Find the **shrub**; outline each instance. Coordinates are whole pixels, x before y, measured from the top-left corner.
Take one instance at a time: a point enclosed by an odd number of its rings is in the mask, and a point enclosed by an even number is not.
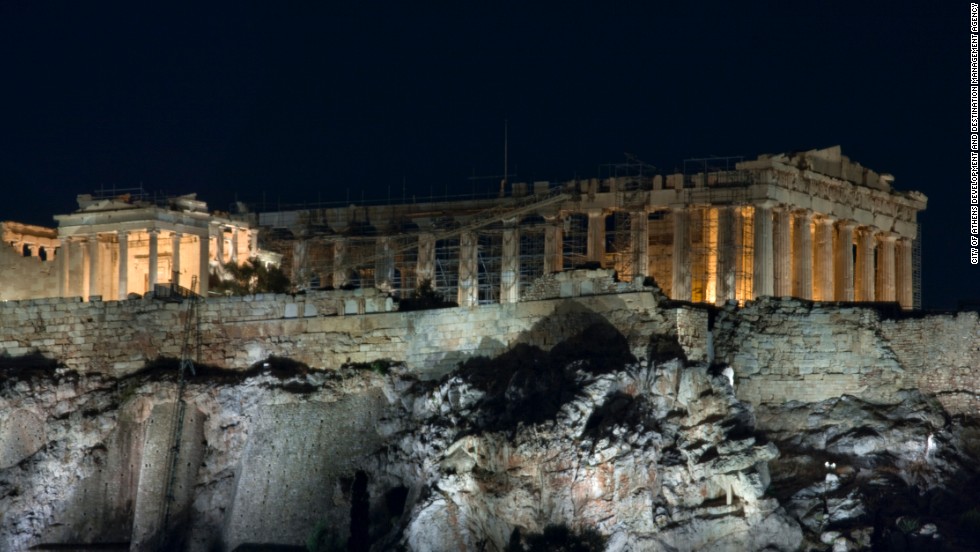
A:
[[[425,279],[420,282],[419,286],[410,298],[404,299],[399,303],[399,311],[405,311],[426,310],[453,307],[457,306],[457,303],[447,300],[433,288],[431,280]]]
[[[908,534],[918,531],[921,526],[920,520],[918,518],[911,516],[901,516],[896,521],[896,525],[901,532]]]

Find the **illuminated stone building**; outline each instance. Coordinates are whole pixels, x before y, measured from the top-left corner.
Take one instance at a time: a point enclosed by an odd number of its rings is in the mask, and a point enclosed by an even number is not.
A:
[[[741,302],[761,296],[790,296],[821,301],[895,301],[908,310],[918,305],[917,213],[926,207],[926,197],[918,192],[893,190],[893,176],[878,173],[849,160],[838,147],[762,157],[753,160],[703,159],[696,170],[667,175],[628,169],[601,179],[513,184],[506,197],[418,202],[409,199],[400,204],[316,207],[261,213],[258,223],[274,238],[270,245],[285,255],[285,267],[301,287],[375,287],[405,297],[426,279],[440,292],[465,307],[482,303],[519,301],[538,277],[578,265],[613,267],[623,281],[652,277],[671,299],[706,303]]]
[[[100,197],[85,194],[78,196],[79,209],[73,213],[55,216],[59,226],[55,229],[4,222],[3,237],[6,246],[0,255],[0,297],[7,300],[49,297],[82,297],[85,301],[97,296],[105,300],[124,300],[132,294],[143,295],[158,284],[176,284],[201,295],[208,295],[208,273],[221,270],[220,265],[231,262],[239,264],[259,255],[256,231],[243,221],[209,213],[206,205],[193,194],[177,197],[155,199],[139,195],[119,195]]]

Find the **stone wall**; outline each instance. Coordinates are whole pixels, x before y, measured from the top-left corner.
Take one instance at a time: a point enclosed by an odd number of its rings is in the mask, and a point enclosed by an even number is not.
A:
[[[898,361],[909,373],[915,386],[927,394],[935,396],[949,412],[980,414],[980,323],[977,312],[961,312],[917,317],[882,320],[880,326],[881,336],[886,340]]]
[[[642,289],[642,286],[638,287],[632,283],[619,282],[614,279],[614,270],[608,269],[581,270],[565,271],[545,275],[536,279],[521,293],[521,299],[525,301],[560,298],[576,297],[586,295],[621,293]]]
[[[426,377],[437,377],[474,355],[494,356],[521,342],[548,349],[566,339],[577,337],[596,325],[610,325],[627,338],[631,352],[639,358],[646,357],[653,333],[676,340],[678,324],[687,324],[683,311],[692,307],[659,308],[661,300],[650,291],[585,296],[500,305],[394,313],[391,299],[374,290],[312,292],[299,296],[264,294],[240,297],[212,298],[200,305],[198,326],[202,345],[199,363],[227,369],[245,369],[272,356],[291,358],[316,368],[334,369],[346,363],[368,363],[384,359],[405,362],[409,368]],[[84,302],[77,299],[44,299],[0,304],[0,355],[14,357],[35,354],[61,362],[79,372],[99,372],[117,376],[131,373],[159,358],[179,358],[188,305],[148,299],[105,302],[99,300]],[[688,358],[703,359],[703,350],[692,342]]]
[[[731,365],[735,369],[738,396],[753,403],[793,400],[808,402],[849,394],[880,401],[890,401],[897,390],[907,386],[907,377],[891,351],[876,333],[878,321],[875,311],[871,309],[795,300],[765,299],[748,303],[742,310],[730,305],[720,314],[714,329],[716,361]]]
[[[579,278],[555,275],[534,288],[538,300],[507,304],[398,313],[391,299],[374,290],[310,292],[304,295],[265,295],[213,298],[201,304],[198,325],[202,345],[199,363],[240,371],[272,357],[286,357],[319,369],[333,369],[349,363],[370,363],[381,360],[401,362],[424,378],[436,378],[473,356],[495,356],[522,342],[548,350],[566,340],[593,340],[610,333],[593,332],[597,326],[609,326],[625,337],[630,351],[638,359],[655,358],[682,350],[689,361],[709,361],[734,367],[738,397],[753,403],[814,402],[847,394],[882,403],[899,401],[903,390],[919,389],[937,398],[952,413],[980,413],[980,323],[976,313],[890,317],[899,311],[890,308],[766,298],[738,307],[733,303],[714,313],[706,307],[666,302],[659,290],[614,282],[606,271],[580,271]],[[0,356],[41,355],[81,372],[98,372],[117,376],[131,373],[160,358],[179,358],[187,305],[144,299],[110,302],[69,299],[42,299],[0,303]]]
[[[976,313],[944,314],[891,318],[895,309],[786,299],[763,298],[740,309],[730,304],[719,315],[713,331],[715,361],[734,367],[738,398],[758,404],[790,401],[813,402],[848,394],[874,402],[899,402],[901,391],[916,389],[936,397],[950,413],[980,414],[980,325]]]
[[[36,247],[32,252],[32,256],[24,256],[23,252],[8,244],[0,244],[0,300],[4,301],[19,300],[30,297],[53,297],[59,295],[59,279],[60,275],[58,264],[55,260],[55,248],[45,250],[46,261],[38,256]]]

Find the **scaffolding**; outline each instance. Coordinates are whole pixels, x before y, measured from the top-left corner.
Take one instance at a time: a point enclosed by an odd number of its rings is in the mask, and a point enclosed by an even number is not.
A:
[[[752,175],[751,171],[737,168],[738,163],[743,161],[743,156],[710,156],[706,157],[685,159],[683,163],[684,183],[684,188],[709,187],[743,187],[752,181]]]
[[[435,244],[435,256],[433,289],[449,300],[455,299],[457,293],[460,245],[460,234],[474,231],[477,235],[478,296],[481,303],[500,299],[501,221],[531,213],[543,207],[564,201],[569,196],[560,188],[551,188],[544,193],[513,198],[463,218],[462,224],[451,217],[441,217],[435,221],[435,230],[432,234]],[[331,273],[343,275],[344,282],[330,281],[333,286],[359,287],[374,285],[399,296],[409,296],[419,285],[417,273],[419,239],[421,234],[417,226],[404,224],[381,235],[368,220],[359,220],[355,217],[348,223],[348,230],[343,237],[335,238],[334,253],[331,263]],[[377,244],[382,236],[389,241],[382,251]],[[341,256],[336,253],[337,246],[345,248]]]
[[[477,235],[477,266],[478,288],[478,304],[492,304],[500,302],[502,257],[502,227],[498,224],[482,228]]]
[[[631,281],[634,273],[633,264],[633,252],[631,216],[628,212],[618,210],[605,217],[605,252],[603,268],[613,268],[616,272],[618,279],[625,281]]]
[[[918,310],[922,309],[922,293],[921,289],[922,275],[922,223],[918,222],[916,232],[916,237],[912,245],[912,291],[913,309]]]
[[[564,267],[571,268],[585,266],[588,262],[588,215],[581,213],[572,213],[562,219],[563,228],[562,235],[562,252]]]
[[[673,218],[669,210],[658,210],[648,214],[648,244],[649,274],[664,293],[670,298],[672,287],[673,253]]]
[[[454,235],[435,241],[435,259],[433,289],[447,301],[456,301],[458,290],[458,284],[460,253],[460,235]]]
[[[545,234],[547,226],[545,220],[539,216],[529,216],[520,221],[518,232],[519,240],[518,252],[519,258],[519,271],[518,282],[519,290],[527,289],[533,281],[544,274],[545,258]]]

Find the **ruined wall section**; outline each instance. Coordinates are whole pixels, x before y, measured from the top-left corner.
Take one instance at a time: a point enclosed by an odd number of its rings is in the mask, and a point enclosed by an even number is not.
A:
[[[925,393],[935,396],[950,413],[961,413],[980,414],[980,320],[977,312],[961,312],[881,321],[881,334],[895,354],[899,362],[910,374],[916,386]]]
[[[653,333],[675,341],[679,326],[691,323],[682,311],[693,307],[662,308],[652,291],[599,295],[467,308],[456,308],[411,312],[391,312],[395,307],[391,299],[374,290],[313,292],[299,296],[266,294],[210,299],[200,307],[201,363],[226,369],[245,369],[272,356],[287,357],[317,368],[336,368],[347,363],[369,363],[380,360],[400,361],[424,377],[438,377],[472,356],[494,356],[521,342],[548,349],[568,338],[588,339],[586,332],[597,325],[610,325],[626,338],[635,357],[646,358]],[[35,354],[62,362],[69,368],[82,372],[97,372],[118,376],[131,373],[160,358],[179,358],[187,305],[145,299],[106,302],[72,299],[44,299],[0,304],[0,355],[14,357]],[[688,359],[704,359],[703,347],[689,339]]]
[[[779,403],[787,401],[815,402],[847,394],[875,402],[894,402],[900,389],[914,387],[914,380],[902,366],[887,342],[881,337],[878,313],[873,309],[816,302],[765,298],[748,303],[742,310],[729,305],[719,316],[714,331],[716,360],[734,367],[738,397],[753,403]]]
[[[209,299],[200,309],[201,364],[240,371],[274,356],[294,359],[315,368],[332,369],[347,364],[390,360],[404,363],[423,378],[438,378],[473,356],[497,356],[521,342],[548,350],[566,340],[593,341],[604,335],[596,326],[610,327],[626,338],[630,352],[639,359],[654,359],[683,353],[689,361],[710,361],[734,367],[738,397],[754,403],[813,402],[848,394],[881,404],[899,401],[903,390],[918,389],[939,399],[950,413],[980,413],[980,322],[975,312],[889,319],[893,312],[865,306],[766,298],[738,307],[733,304],[716,313],[705,307],[666,301],[654,287],[625,292],[618,288],[635,284],[616,283],[599,274],[587,274],[573,285],[540,286],[538,299],[519,303],[398,313],[391,299],[374,290],[313,292],[302,295],[262,295]],[[187,306],[145,299],[111,302],[70,299],[44,299],[0,303],[0,356],[41,355],[79,371],[124,376],[159,358],[179,358]],[[585,294],[606,291],[611,285],[619,293]]]
[[[620,293],[640,290],[642,286],[638,287],[632,283],[615,281],[614,271],[610,269],[586,269],[580,270],[559,272],[545,275],[534,280],[521,294],[521,300],[526,301],[560,298],[575,297],[585,295]]]
[[[901,391],[915,389],[937,398],[950,413],[980,414],[980,325],[976,312],[890,319],[890,312],[870,307],[786,299],[764,298],[748,303],[742,310],[730,305],[720,314],[713,330],[715,361],[732,365],[735,371],[737,396],[753,403],[814,402],[845,395],[853,395],[872,402],[889,403],[901,401]]]
[[[52,298],[0,303],[0,356],[15,357],[36,354],[61,362],[69,368],[82,372],[97,372],[117,376],[131,373],[160,358],[180,358],[181,337],[188,314],[187,303],[167,302],[148,298],[105,302],[96,296],[84,303],[80,298]],[[245,368],[249,364],[235,364],[238,359],[252,364],[266,357],[251,357],[245,351],[256,349],[248,345],[253,341],[277,342],[283,333],[301,333],[304,326],[294,322],[314,317],[329,317],[340,320],[349,315],[390,311],[396,308],[391,299],[374,290],[352,290],[348,291],[310,293],[299,296],[275,294],[213,298],[200,304],[199,326],[202,342],[202,363],[229,368]],[[276,348],[277,354],[288,357],[292,351]],[[249,337],[246,343],[235,340]]]
[[[5,301],[19,300],[38,297],[53,297],[59,295],[59,279],[60,275],[58,264],[55,260],[55,248],[47,249],[45,261],[38,255],[36,248],[29,250],[31,256],[25,256],[22,251],[22,245],[16,248],[8,244],[0,244],[0,293],[0,300]]]

